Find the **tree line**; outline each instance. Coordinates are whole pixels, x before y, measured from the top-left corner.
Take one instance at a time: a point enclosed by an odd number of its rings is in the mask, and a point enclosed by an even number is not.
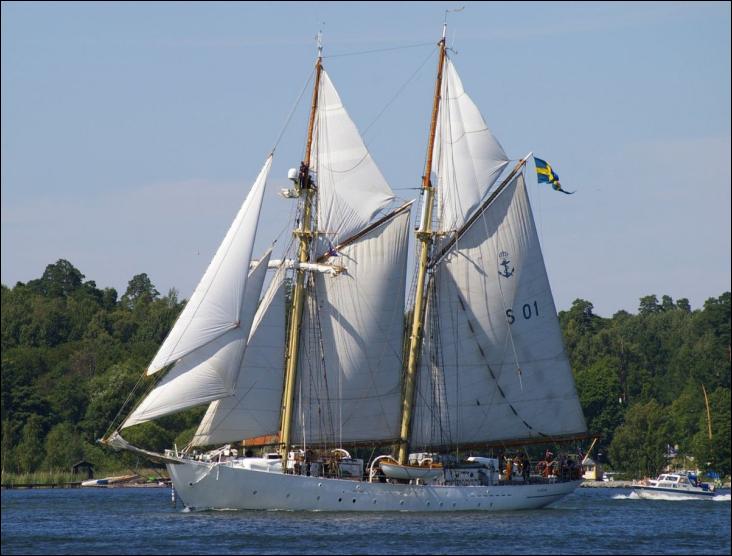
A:
[[[99,288],[65,259],[47,266],[41,278],[9,287],[2,285],[2,473],[66,469],[83,458],[106,470],[134,464],[135,455],[109,453],[96,443],[118,416],[132,390],[142,380],[142,393],[151,381],[143,372],[185,305],[174,289],[162,296],[145,273],[134,276],[121,297],[114,288]],[[667,462],[670,449],[694,458],[695,467],[730,473],[730,292],[708,299],[700,310],[692,310],[688,300],[651,295],[641,298],[637,314],[620,311],[608,319],[594,314],[592,302],[579,299],[558,315],[589,431],[602,434],[595,457],[634,476],[655,475]],[[124,435],[134,444],[157,450],[187,443],[204,410],[198,408],[129,429]],[[708,395],[712,437],[705,404],[703,387]]]

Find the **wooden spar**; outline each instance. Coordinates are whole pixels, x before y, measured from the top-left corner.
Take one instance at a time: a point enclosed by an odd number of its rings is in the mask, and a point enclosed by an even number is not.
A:
[[[404,382],[401,423],[398,453],[398,462],[403,465],[407,461],[409,446],[409,439],[414,400],[416,373],[422,337],[425,302],[425,286],[429,256],[429,251],[432,241],[432,212],[434,200],[434,189],[431,183],[431,173],[437,121],[439,110],[445,54],[445,27],[443,27],[443,36],[439,43],[440,51],[434,96],[430,131],[427,149],[427,154],[422,186],[424,197],[423,213],[420,228],[416,235],[420,246],[417,284],[408,359]]]
[[[543,436],[527,438],[510,439],[482,442],[460,443],[460,450],[468,449],[481,450],[492,448],[509,448],[536,445],[542,445],[559,444],[593,438],[601,438],[601,434],[582,433],[577,434],[550,436]],[[455,446],[447,445],[431,445],[424,448],[433,451],[443,451],[448,452],[455,450]]]
[[[402,213],[410,209],[414,201],[408,201],[398,208],[379,219],[340,243],[335,248],[336,252],[337,252],[356,241],[371,231],[377,228],[389,220]],[[331,255],[327,253],[320,256],[316,261],[318,263],[323,263],[331,257]]]
[[[296,277],[292,303],[289,334],[287,347],[280,433],[280,446],[283,462],[287,462],[287,456],[290,446],[292,419],[300,332],[305,294],[304,289],[306,271],[301,268],[296,270]],[[322,68],[322,50],[319,45],[319,53],[316,65],[315,81],[309,121],[305,156],[301,166],[299,186],[301,192],[304,196],[302,216],[300,227],[295,233],[299,239],[299,254],[298,259],[301,264],[309,262],[310,245],[312,237],[312,205],[314,198],[314,190],[310,182],[309,164],[310,165],[314,126],[318,103],[319,86]],[[286,472],[287,466],[283,465],[283,472]]]
[[[704,386],[702,383],[702,388],[704,396],[706,408],[709,440],[712,440],[712,436],[711,419],[710,409],[707,394]]]
[[[583,433],[558,436],[534,437],[530,438],[501,440],[481,442],[461,443],[460,450],[473,450],[480,451],[493,448],[510,448],[527,446],[560,444],[590,439],[597,440],[603,437],[599,434]],[[397,438],[374,441],[355,441],[339,443],[339,447],[352,448],[368,448],[376,446],[384,446],[393,445],[399,442]],[[277,435],[265,436],[242,441],[242,445],[246,447],[254,447],[277,446],[281,445]],[[452,445],[441,444],[424,446],[425,450],[446,453],[454,452],[456,447]],[[317,449],[328,449],[333,447],[332,443],[308,443],[308,448]]]
[[[600,437],[596,435],[593,439],[592,443],[589,448],[581,463],[583,463],[589,458],[592,451],[597,441]]]

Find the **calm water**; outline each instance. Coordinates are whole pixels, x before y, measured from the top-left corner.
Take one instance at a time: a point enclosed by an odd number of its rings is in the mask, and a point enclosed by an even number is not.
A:
[[[169,489],[123,489],[13,490],[2,492],[2,554],[159,554],[182,553],[228,554],[233,553],[281,554],[430,554],[437,553],[468,554],[730,554],[730,497],[727,493],[716,500],[650,501],[638,499],[627,489],[581,489],[552,507],[538,511],[491,513],[419,514],[353,514],[240,511],[236,512],[186,512],[171,506]]]

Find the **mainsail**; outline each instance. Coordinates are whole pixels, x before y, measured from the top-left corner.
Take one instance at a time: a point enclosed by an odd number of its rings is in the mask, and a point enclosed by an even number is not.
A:
[[[405,207],[337,251],[337,257],[329,257],[330,262],[338,261],[346,267],[346,271],[336,276],[316,274],[308,291],[308,300],[300,344],[301,353],[296,394],[295,414],[297,423],[293,428],[293,440],[300,443],[352,442],[393,440],[398,436],[402,340],[407,252],[409,239],[409,209]]]
[[[249,267],[263,195],[272,159],[270,155],[202,279],[151,364],[148,375],[175,361],[174,366],[132,412],[122,426],[124,428],[220,398],[232,395],[265,275],[269,254],[248,274],[245,269]]]
[[[412,445],[419,446],[472,443],[583,433],[586,428],[568,360],[564,351],[561,333],[522,173],[519,173],[472,223],[433,268],[429,294],[424,347],[419,368],[416,406],[412,431]]]

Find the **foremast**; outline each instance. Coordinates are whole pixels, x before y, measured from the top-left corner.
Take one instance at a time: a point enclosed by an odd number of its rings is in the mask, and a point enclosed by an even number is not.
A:
[[[409,439],[414,402],[416,375],[423,331],[426,300],[425,291],[430,249],[433,240],[432,217],[434,198],[434,186],[431,182],[431,173],[436,130],[438,120],[444,63],[446,52],[446,25],[444,25],[442,38],[439,43],[439,57],[425,167],[422,183],[424,199],[420,227],[416,235],[419,247],[418,273],[412,323],[409,341],[409,348],[403,393],[402,413],[398,452],[398,460],[400,464],[406,464],[409,451]]]
[[[292,417],[293,413],[295,385],[299,351],[299,343],[305,294],[305,283],[306,269],[301,267],[296,270],[296,276],[291,307],[289,334],[286,349],[285,374],[280,431],[279,435],[282,461],[286,463],[291,441]],[[315,68],[315,79],[308,128],[305,155],[299,171],[299,188],[303,201],[302,215],[299,229],[294,232],[299,240],[298,260],[301,264],[309,262],[311,242],[313,235],[313,204],[315,193],[310,176],[310,166],[314,127],[318,104],[318,96],[322,66],[322,46],[318,35],[318,56]],[[285,473],[287,468],[283,462],[282,468]]]

